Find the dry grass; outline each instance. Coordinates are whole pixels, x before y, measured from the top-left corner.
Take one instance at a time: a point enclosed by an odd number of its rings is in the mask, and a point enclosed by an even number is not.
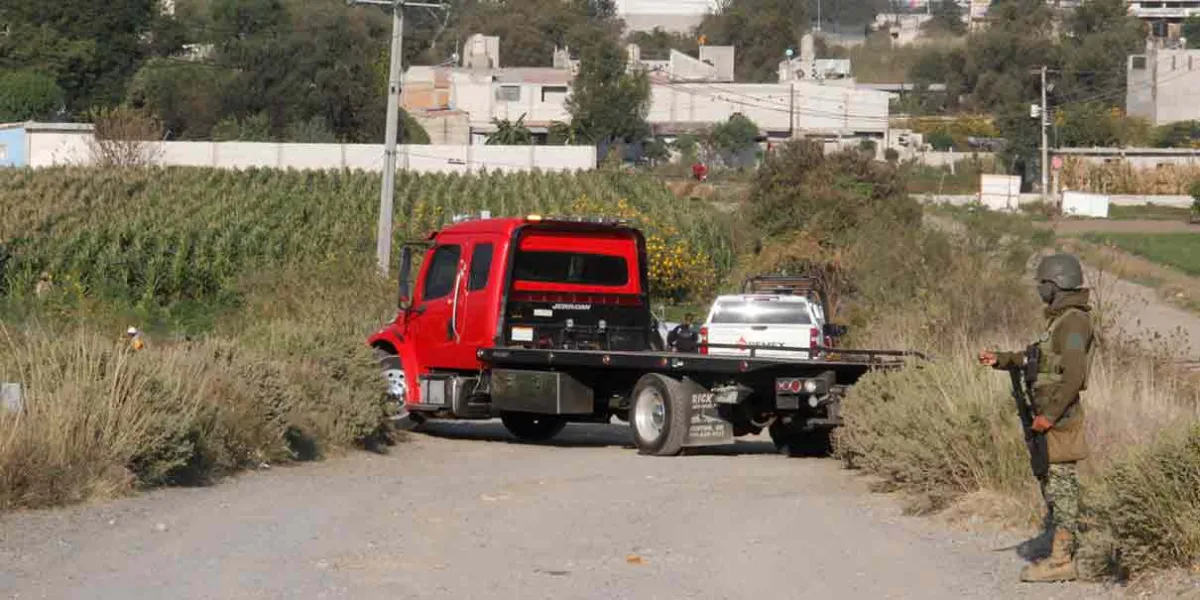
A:
[[[24,411],[0,416],[0,509],[56,505],[121,494],[146,486],[204,484],[236,470],[267,464],[316,459],[352,446],[377,447],[395,440],[388,430],[373,357],[363,342],[369,329],[381,323],[382,305],[362,297],[386,298],[385,285],[360,276],[358,268],[344,265],[321,272],[282,272],[253,280],[244,311],[214,332],[197,340],[149,339],[146,349],[134,353],[121,338],[122,329],[107,330],[75,324],[44,326],[31,323],[20,329],[4,327],[0,345],[0,380],[20,382],[25,391]]]

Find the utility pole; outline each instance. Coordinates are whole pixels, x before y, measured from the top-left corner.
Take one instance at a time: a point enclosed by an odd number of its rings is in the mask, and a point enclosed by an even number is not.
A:
[[[1041,85],[1041,169],[1042,200],[1045,204],[1049,198],[1049,173],[1047,131],[1048,120],[1047,103],[1047,84],[1046,80],[1047,68],[1044,64],[1040,69]]]
[[[404,8],[411,6],[445,10],[446,6],[440,3],[412,2],[405,0],[348,0],[348,5],[369,4],[391,7],[392,13],[392,33],[389,57],[388,99],[384,146],[385,146],[377,235],[377,259],[380,275],[385,278],[389,277],[392,231],[392,224],[394,217],[394,181],[396,169],[397,146],[396,142],[398,126],[402,68]]]
[[[790,82],[789,111],[789,139],[795,139],[795,81],[793,77]]]

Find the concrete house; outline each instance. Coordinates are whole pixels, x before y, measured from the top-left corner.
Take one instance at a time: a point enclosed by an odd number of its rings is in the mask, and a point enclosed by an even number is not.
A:
[[[1151,47],[1146,54],[1129,55],[1127,63],[1126,111],[1129,115],[1148,119],[1156,126],[1179,121],[1200,120],[1200,103],[1196,103],[1196,94],[1200,87],[1200,50],[1176,50]]]
[[[739,112],[757,123],[765,136],[775,138],[804,135],[837,138],[856,137],[884,140],[888,130],[888,92],[855,87],[852,80],[829,81],[796,78],[766,85],[734,83],[735,48],[704,45],[696,58],[681,52],[672,52],[666,61],[643,61],[636,45],[627,48],[629,68],[647,69],[651,80],[651,104],[647,119],[657,135],[671,137],[681,132],[698,130],[726,120]],[[493,119],[514,121],[524,116],[524,124],[538,137],[544,137],[554,122],[569,122],[570,116],[565,104],[579,63],[563,48],[555,53],[552,68],[503,68],[497,38],[475,35],[467,40],[457,66],[414,66],[405,71],[401,104],[430,134],[433,144],[481,143],[494,128]]]

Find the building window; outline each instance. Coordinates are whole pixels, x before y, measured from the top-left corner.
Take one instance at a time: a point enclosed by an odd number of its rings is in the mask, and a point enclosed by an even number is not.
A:
[[[512,102],[520,100],[520,86],[505,85],[497,88],[496,95],[496,99],[499,101],[505,101]]]
[[[568,92],[568,88],[565,86],[543,86],[541,90],[541,101],[544,103],[550,101],[557,101],[566,96]]]
[[[1132,57],[1132,69],[1137,70],[1146,70],[1147,57],[1143,55],[1137,55]]]

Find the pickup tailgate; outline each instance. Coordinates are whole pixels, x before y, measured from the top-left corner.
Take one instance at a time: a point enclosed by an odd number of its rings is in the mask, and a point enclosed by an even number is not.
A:
[[[718,301],[707,324],[708,353],[713,355],[745,356],[750,354],[750,348],[755,348],[755,355],[767,358],[809,359],[811,354],[805,351],[783,350],[778,348],[811,348],[818,331],[810,318],[807,303],[795,301],[782,301],[767,298],[763,299],[730,299]],[[725,348],[712,346],[733,346],[736,348]]]

